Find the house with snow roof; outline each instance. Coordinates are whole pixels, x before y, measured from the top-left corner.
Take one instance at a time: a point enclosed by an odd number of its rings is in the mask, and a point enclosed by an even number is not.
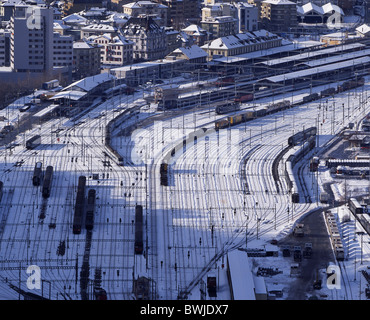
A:
[[[178,59],[183,59],[188,61],[187,66],[189,66],[193,68],[197,66],[201,65],[207,62],[207,60],[208,54],[201,48],[197,45],[191,45],[193,46],[186,47],[182,47],[178,48],[172,52],[169,56],[175,57]]]
[[[76,13],[72,13],[74,14],[71,14],[62,18],[63,22],[67,25],[80,27],[81,25],[85,25],[89,23],[87,19]]]
[[[180,30],[184,33],[193,41],[190,42],[199,46],[202,46],[208,38],[208,33],[206,30],[195,24],[191,24],[185,28]]]
[[[336,13],[339,17],[343,17],[344,13],[342,9],[338,6],[334,4],[329,2],[321,6],[318,5],[312,2],[309,2],[301,6],[297,6],[297,14],[300,22],[309,23],[326,23],[329,17]]]
[[[133,63],[133,49],[134,43],[123,36],[119,34],[115,35],[107,33],[102,35],[94,36],[89,37],[88,39],[101,47],[101,65],[120,66]]]
[[[149,16],[143,17],[131,17],[126,24],[122,29],[122,33],[126,39],[130,40],[134,42],[133,53],[133,57],[136,62],[160,59],[164,57],[166,53],[167,48],[166,37],[166,33],[165,28],[160,26]]]
[[[362,37],[370,37],[370,26],[366,24],[362,24],[362,25],[356,28],[356,31],[357,35],[361,36]]]
[[[259,31],[241,33],[225,37],[221,37],[214,40],[200,47],[209,54],[210,59],[214,56],[222,56],[226,57],[230,56],[239,55],[255,51],[264,50],[275,47],[281,46],[282,42],[282,38],[268,31],[264,30],[257,30]]]
[[[138,17],[143,15],[150,16],[154,19],[159,26],[166,26],[167,24],[168,6],[158,3],[150,1],[137,1],[122,5],[123,13],[132,17]]]
[[[110,34],[114,36],[118,34],[118,28],[114,26],[107,24],[97,23],[99,24],[92,24],[85,26],[81,28],[81,38],[87,38],[91,36],[96,35]]]
[[[88,106],[107,89],[111,87],[116,79],[116,77],[109,73],[102,73],[84,78],[80,80],[76,81],[62,89],[62,90],[50,99],[53,100],[60,105],[61,113],[65,115],[70,116],[77,113],[81,111]]]

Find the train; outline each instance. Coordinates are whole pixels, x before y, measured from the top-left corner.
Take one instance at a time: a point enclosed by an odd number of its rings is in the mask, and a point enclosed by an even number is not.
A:
[[[50,196],[51,190],[52,181],[53,175],[53,167],[51,166],[47,166],[46,168],[45,175],[43,180],[42,195],[44,198],[48,198]]]
[[[370,217],[369,213],[365,212],[364,208],[359,202],[356,198],[350,198],[348,202],[348,208],[359,222],[368,235],[370,235]]]
[[[309,168],[310,172],[316,172],[318,169],[320,161],[319,157],[316,156],[314,157],[310,160]]]
[[[85,196],[86,180],[86,176],[80,176],[78,180],[77,192],[75,204],[73,223],[73,234],[80,234],[84,217],[85,203]]]
[[[344,254],[344,250],[341,238],[337,224],[336,220],[333,213],[329,210],[325,212],[325,218],[330,237],[330,239],[335,256],[338,261],[343,261],[345,257]]]
[[[339,166],[346,166],[355,168],[356,167],[365,167],[369,166],[369,160],[365,159],[327,159],[325,162],[325,164],[329,169],[334,167],[336,168]]]
[[[295,146],[301,143],[309,138],[313,136],[316,136],[317,132],[317,128],[315,127],[311,127],[307,129],[306,129],[295,134],[288,138],[288,145],[291,146]]]
[[[105,154],[114,160],[118,165],[122,166],[124,165],[124,161],[122,156],[111,146],[111,135],[110,124],[106,125],[105,143],[106,150]]]
[[[311,102],[315,100],[319,99],[319,97],[320,97],[318,93],[314,93],[307,96],[304,96],[303,99],[303,103]]]
[[[140,205],[136,205],[135,208],[135,233],[134,252],[136,254],[142,254],[143,252],[143,207]]]
[[[26,142],[26,148],[29,149],[33,149],[41,144],[41,137],[40,135],[36,135],[34,136],[28,140]]]
[[[361,205],[356,198],[350,198],[348,202],[348,207],[351,212],[355,215],[360,214],[364,214],[364,209]]]
[[[40,186],[42,178],[42,162],[36,162],[33,173],[32,182],[34,186]]]
[[[290,155],[292,156],[289,156],[285,164],[285,176],[288,188],[288,190],[291,195],[291,199],[292,203],[299,203],[300,200],[299,195],[298,187],[296,183],[296,179],[294,177],[293,167],[294,167],[292,159],[294,155]]]
[[[337,93],[343,92],[348,90],[356,88],[356,87],[363,86],[365,82],[365,80],[363,77],[359,77],[361,78],[349,80],[344,82],[340,85],[337,86]]]
[[[223,77],[219,78],[214,84],[218,87],[221,87],[226,85],[230,85],[235,83],[235,78],[230,76],[231,77]]]
[[[315,138],[311,136],[299,149],[297,152],[289,156],[285,164],[285,178],[288,186],[288,190],[291,194],[291,199],[293,203],[300,203],[300,198],[296,181],[294,177],[293,169],[296,164],[305,156],[312,150],[315,148],[316,144]]]
[[[46,82],[45,81],[42,85],[42,89],[44,90],[48,90],[55,89],[59,87],[59,80],[57,79],[56,79]]]
[[[168,186],[169,182],[168,175],[168,164],[166,163],[161,163],[160,168],[160,184],[164,186]]]
[[[237,96],[234,100],[234,102],[238,103],[242,103],[253,100],[254,99],[254,95],[252,94],[245,94],[247,95]]]
[[[325,97],[332,96],[336,93],[336,89],[333,87],[325,89],[320,92],[320,96],[321,98]]]
[[[290,107],[290,101],[284,100],[285,101],[278,102],[253,111],[246,111],[242,113],[222,119],[215,121],[215,129],[217,130],[230,127],[236,125],[264,116],[280,111],[284,110]]]
[[[88,191],[88,195],[86,213],[85,228],[88,230],[92,230],[94,225],[94,219],[95,207],[96,191],[95,189],[91,189]]]
[[[221,104],[216,106],[215,109],[216,114],[220,115],[229,113],[237,111],[241,110],[240,109],[240,104],[236,103],[234,102],[236,101],[225,101],[227,102],[222,102]]]
[[[370,175],[370,171],[369,166],[365,167],[357,167],[353,168],[348,166],[341,166],[341,165],[336,168],[336,175],[339,176],[357,176],[363,178]]]
[[[119,114],[118,116],[111,120],[109,122],[105,128],[105,143],[106,151],[102,152],[109,157],[119,165],[122,166],[124,165],[124,161],[123,157],[119,154],[119,152],[112,147],[112,139],[111,134],[112,130],[118,127],[120,123],[122,123],[126,118],[124,117],[134,115],[139,112],[140,112],[139,109],[144,105],[135,105],[134,108],[128,109]]]

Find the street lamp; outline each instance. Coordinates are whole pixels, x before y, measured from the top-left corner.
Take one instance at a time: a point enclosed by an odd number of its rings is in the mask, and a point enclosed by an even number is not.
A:
[[[363,254],[363,235],[366,233],[362,231],[358,232],[356,232],[356,234],[361,236],[361,259],[360,261],[362,262],[359,263],[363,264],[363,259],[362,261]]]

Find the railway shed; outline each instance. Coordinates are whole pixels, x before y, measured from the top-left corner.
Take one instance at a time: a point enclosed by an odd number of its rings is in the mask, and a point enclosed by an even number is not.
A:
[[[68,115],[70,108],[84,108],[91,104],[93,100],[103,95],[104,91],[111,87],[116,79],[116,77],[108,73],[102,73],[97,75],[96,75],[79,80],[73,83],[66,87],[60,92],[55,95],[50,99],[54,101],[54,103],[60,105],[60,109]]]
[[[328,48],[305,52],[300,53],[280,58],[272,59],[264,61],[259,62],[258,65],[263,66],[261,65],[271,68],[279,69],[284,68],[291,68],[301,63],[307,62],[316,61],[316,59],[322,59],[331,57],[335,56],[339,54],[350,53],[354,53],[363,50],[366,46],[361,43],[351,43],[351,44],[332,46]]]
[[[306,61],[299,64],[300,66],[315,67],[322,65],[338,62],[340,62],[352,59],[368,56],[370,55],[370,49],[365,49],[367,50],[361,50],[353,52],[345,53],[341,53],[338,55],[321,58],[316,60]]]
[[[232,250],[227,255],[227,276],[229,284],[230,290],[230,295],[232,300],[255,300],[266,299],[266,286],[263,279],[255,279],[249,266],[248,256],[246,252],[238,250]]]
[[[336,63],[333,63],[316,67],[277,75],[265,78],[258,81],[258,86],[265,86],[269,88],[283,87],[284,86],[291,85],[298,89],[300,83],[306,83],[308,80],[313,81],[322,81],[323,84],[334,80],[339,81],[342,79],[347,78],[354,74],[354,72],[365,73],[365,71],[370,65],[370,57],[368,56],[352,59]]]
[[[304,43],[301,42],[297,43],[293,43],[287,44],[277,47],[261,50],[251,52],[243,54],[225,57],[214,57],[213,60],[208,63],[209,68],[212,70],[213,68],[218,70],[223,67],[229,70],[233,69],[232,67],[239,69],[244,66],[249,66],[255,63],[257,63],[275,58],[277,59],[283,56],[300,54],[300,53],[314,50],[321,46],[318,42],[314,42]],[[231,74],[234,72],[230,71],[228,72]]]

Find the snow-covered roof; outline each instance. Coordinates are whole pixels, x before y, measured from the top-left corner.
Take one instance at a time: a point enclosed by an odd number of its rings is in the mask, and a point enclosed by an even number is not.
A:
[[[204,49],[230,49],[234,48],[243,47],[252,44],[265,42],[270,37],[277,37],[276,35],[268,32],[264,30],[260,30],[253,33],[249,32],[241,33],[234,35],[227,36],[218,38],[201,47]]]
[[[360,43],[351,43],[353,44],[348,44],[339,46],[335,46],[314,51],[310,52],[305,52],[298,54],[293,55],[280,58],[272,59],[265,61],[259,63],[267,65],[271,66],[289,62],[312,58],[322,55],[331,54],[347,50],[357,49],[365,47],[365,45]]]
[[[261,2],[266,3],[267,3],[275,5],[295,5],[297,4],[293,2],[288,0],[266,0]]]
[[[344,15],[344,13],[342,9],[340,7],[329,2],[329,3],[324,4],[322,7],[324,14],[328,13],[332,13],[333,11],[336,12],[341,13],[339,14]]]
[[[195,24],[193,24],[183,29],[180,30],[186,32],[191,32],[193,36],[194,35],[201,35],[207,32],[199,26]]]
[[[122,45],[133,44],[135,43],[130,40],[126,39],[123,35],[119,34],[113,37],[111,33],[104,33],[104,34],[97,36],[99,35],[94,35],[87,38],[89,40],[94,41],[103,38],[109,41],[109,44]]]
[[[356,28],[356,31],[362,34],[366,34],[370,32],[370,26],[366,24],[364,24]]]
[[[70,23],[74,23],[85,22],[88,20],[80,15],[74,13],[74,14],[69,15],[61,19],[65,22]]]
[[[81,28],[82,31],[92,31],[92,32],[96,31],[113,32],[117,31],[117,28],[107,24],[92,24]]]
[[[297,6],[297,13],[301,15],[305,15],[309,14],[313,12],[319,15],[333,14],[331,13],[336,12],[337,12],[342,15],[344,15],[344,13],[342,9],[338,6],[329,2],[322,6],[319,6],[314,3],[310,2],[307,3],[301,6]]]
[[[175,53],[181,53],[184,55],[189,59],[194,59],[198,58],[207,57],[208,55],[205,51],[198,46],[197,45],[193,45],[189,47],[181,47],[173,51]]]
[[[80,40],[82,41],[77,41],[73,42],[73,48],[76,49],[88,49],[96,46],[100,47],[100,46],[94,43],[93,45],[90,41],[84,40]]]
[[[370,56],[370,49],[366,49],[368,50],[362,50],[343,54],[324,58],[315,60],[306,61],[301,64],[303,64],[310,67],[313,67],[325,64],[327,64],[346,60],[347,59],[352,59],[365,56]]]
[[[53,29],[70,29],[71,27],[72,26],[65,25],[63,21],[64,20],[54,20],[53,25]]]
[[[233,250],[227,254],[228,264],[229,265],[230,277],[232,283],[233,299],[236,300],[256,300],[255,294],[253,276],[249,266],[248,257],[246,252],[237,250]]]
[[[123,24],[127,22],[129,18],[126,14],[114,12],[115,13],[110,14],[104,21],[109,22],[113,22],[117,24]]]
[[[293,72],[279,75],[266,78],[261,81],[279,82],[313,75],[314,74],[318,74],[338,69],[342,69],[348,67],[353,66],[370,63],[370,57],[366,56],[361,58],[354,59],[342,62],[329,64],[318,67]]]
[[[147,6],[154,6],[158,8],[169,8],[165,5],[149,1],[135,1],[137,2],[133,2],[123,5],[123,7],[130,8],[141,8]]]
[[[297,12],[304,15],[310,13],[310,12],[314,12],[320,15],[323,15],[324,13],[324,12],[323,8],[315,4],[315,3],[310,2],[308,3],[307,3],[302,6],[298,6],[297,8]]]
[[[56,94],[52,97],[49,99],[53,100],[62,98],[66,98],[71,100],[76,101],[78,100],[87,94],[87,92],[85,92],[74,90],[66,90],[68,91],[63,91]]]
[[[88,92],[97,86],[105,82],[115,79],[115,76],[114,76],[109,73],[102,73],[97,75],[96,75],[79,80],[71,84],[63,89],[63,91],[73,90],[73,88],[78,88],[83,91]]]

